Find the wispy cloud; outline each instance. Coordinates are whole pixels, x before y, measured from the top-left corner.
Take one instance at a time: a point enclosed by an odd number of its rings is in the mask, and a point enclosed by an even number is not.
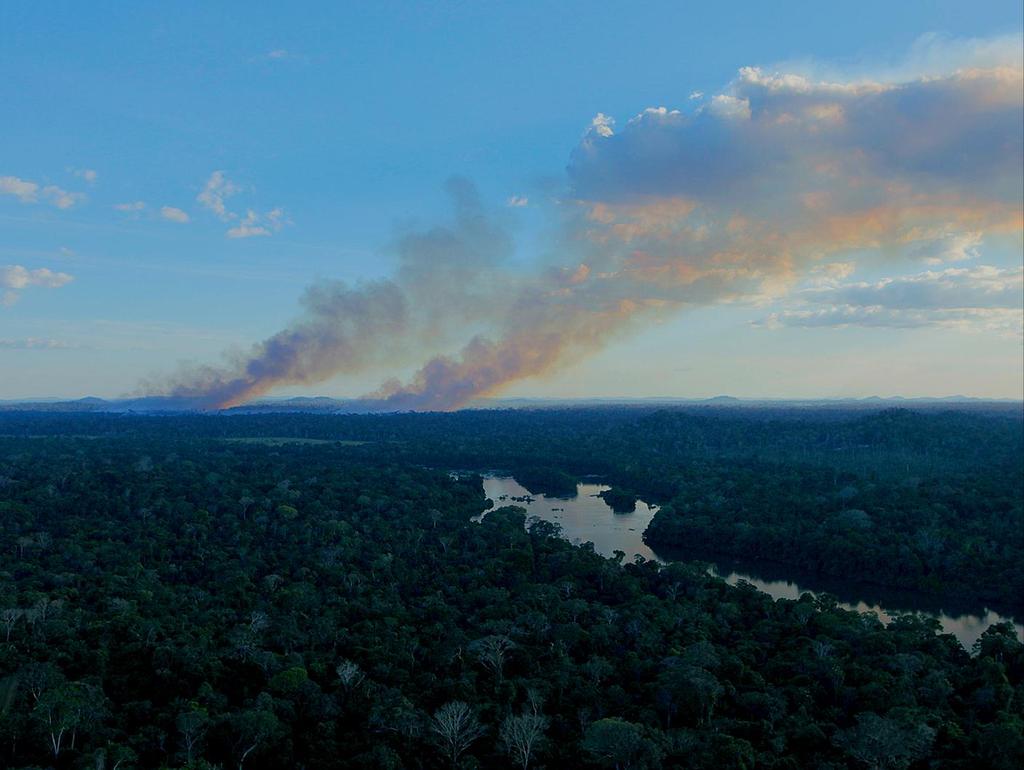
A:
[[[54,271],[48,268],[29,269],[21,265],[7,265],[0,268],[0,304],[10,306],[18,300],[21,291],[31,287],[52,288],[58,288],[65,285],[73,280],[72,276],[66,273]]]
[[[146,203],[140,200],[137,201],[120,203],[112,205],[114,209],[122,212],[131,213],[137,213],[143,211],[146,207]]]
[[[274,64],[283,63],[291,63],[308,64],[310,60],[310,56],[282,47],[277,47],[269,50],[262,54],[248,59],[252,63],[257,63],[261,62]]]
[[[17,339],[8,339],[0,338],[0,349],[13,350],[61,350],[70,349],[74,346],[64,341],[50,338],[42,338],[28,337]]]
[[[872,283],[863,282],[840,284],[824,288],[812,288],[796,293],[791,301],[795,308],[772,314],[758,324],[770,327],[846,327],[853,326],[906,328],[935,327],[957,328],[970,331],[992,331],[1021,335],[1024,321],[1024,268],[1002,268],[979,266],[972,268],[954,268],[886,279]]]
[[[529,206],[529,199],[525,196],[513,195],[507,198],[506,203],[507,207],[518,208]]]
[[[983,239],[983,233],[976,232],[948,233],[929,240],[925,240],[911,248],[909,255],[930,265],[940,265],[944,263],[958,262],[978,258],[980,253],[979,248]]]
[[[847,278],[856,271],[856,264],[852,262],[833,262],[829,263],[817,265],[811,268],[810,273],[812,280],[819,282],[831,283],[835,281]]]
[[[41,202],[46,202],[60,209],[67,209],[85,200],[86,195],[76,192],[70,192],[55,185],[42,185],[38,183],[13,176],[0,176],[0,195],[9,195],[15,197],[23,203],[30,204]]]
[[[98,173],[95,169],[87,168],[72,168],[68,170],[75,176],[82,179],[91,184],[94,184],[98,178]]]

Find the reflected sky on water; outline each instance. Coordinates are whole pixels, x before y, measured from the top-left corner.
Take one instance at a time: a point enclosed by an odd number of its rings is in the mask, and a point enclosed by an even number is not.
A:
[[[800,573],[783,565],[736,561],[690,553],[657,553],[644,543],[641,536],[658,508],[638,500],[634,513],[614,513],[599,494],[610,487],[597,483],[580,483],[575,497],[564,499],[532,494],[511,477],[493,474],[483,477],[485,494],[494,501],[495,506],[518,505],[527,509],[529,516],[536,516],[561,526],[564,537],[573,543],[592,542],[597,552],[610,557],[617,549],[625,552],[625,561],[632,561],[636,555],[663,562],[690,559],[711,563],[711,572],[731,584],[744,580],[775,598],[797,599],[804,593],[828,592],[840,599],[840,606],[861,612],[874,612],[885,622],[891,619],[890,613],[911,611],[924,613],[938,619],[944,631],[954,635],[968,651],[990,624],[1009,619],[985,608],[961,611],[942,606],[942,600],[935,597]],[[1015,623],[1018,637],[1024,642],[1024,624]]]

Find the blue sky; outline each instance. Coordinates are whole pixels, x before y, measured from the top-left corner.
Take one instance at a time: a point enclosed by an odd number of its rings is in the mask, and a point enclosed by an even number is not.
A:
[[[451,225],[445,181],[456,175],[474,183],[489,222],[516,243],[500,269],[482,279],[521,291],[521,276],[580,265],[616,264],[622,254],[563,253],[565,241],[581,232],[565,201],[617,206],[622,195],[663,195],[637,181],[647,172],[614,159],[648,144],[657,116],[627,124],[650,107],[712,112],[714,94],[744,99],[744,89],[772,88],[737,75],[741,67],[800,74],[814,82],[907,82],[1006,57],[1018,68],[1021,3],[749,3],[478,3],[431,4],[203,4],[6,3],[0,11],[0,181],[0,270],[7,290],[0,311],[0,398],[128,394],[189,364],[220,365],[225,349],[241,356],[300,317],[304,288],[329,279],[356,285],[395,274],[401,237]],[[651,307],[590,339],[593,319],[581,323],[566,351],[508,374],[494,391],[509,395],[847,396],[965,394],[1020,398],[1022,389],[1019,314],[1012,301],[956,304],[959,316],[929,308],[873,304],[868,322],[851,299],[854,282],[892,293],[939,282],[948,291],[1014,291],[1021,259],[1020,226],[994,216],[948,214],[913,226],[929,237],[893,234],[891,240],[809,255],[799,271],[759,273],[758,286],[643,298]],[[433,351],[400,329],[375,341],[395,354],[278,378],[258,393],[353,395],[373,392],[390,376],[414,384],[429,354],[466,355],[457,327],[501,341],[510,325],[476,313],[449,317]],[[945,170],[941,179],[960,196],[992,184],[992,178]],[[592,133],[598,113],[614,119],[615,136]],[[912,257],[946,247],[960,250],[957,259]],[[608,141],[583,161],[589,136]],[[1020,197],[1012,186],[995,202],[1012,206]],[[618,186],[611,193],[586,181],[600,178]],[[825,263],[855,266],[832,271],[823,285]]]

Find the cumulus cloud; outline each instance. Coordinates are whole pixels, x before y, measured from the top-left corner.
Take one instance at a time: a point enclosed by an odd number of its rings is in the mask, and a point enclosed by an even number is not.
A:
[[[231,239],[268,236],[281,229],[288,221],[282,209],[277,208],[263,214],[259,214],[251,209],[247,210],[245,216],[239,220],[238,224],[228,230],[226,234]]]
[[[163,206],[160,210],[160,215],[163,219],[177,223],[187,223],[190,219],[189,215],[182,209],[170,206]]]
[[[899,83],[867,81],[817,81],[798,75],[744,68],[727,90],[689,112],[663,108],[646,109],[614,134],[599,135],[591,129],[574,152],[569,165],[570,203],[569,243],[584,250],[596,277],[607,276],[602,292],[633,299],[660,299],[675,307],[780,295],[815,271],[821,279],[843,278],[842,274],[820,272],[819,264],[845,263],[852,252],[872,252],[871,260],[950,260],[974,258],[984,235],[1022,231],[1022,71],[1005,66],[933,75]]]
[[[226,201],[241,190],[239,186],[228,180],[223,171],[217,170],[212,173],[204,185],[202,190],[197,197],[197,201],[224,221],[228,221],[236,216],[227,210]]]
[[[46,268],[29,269],[21,265],[9,265],[0,267],[0,304],[10,305],[18,300],[21,291],[31,287],[52,288],[58,288],[65,285],[73,280],[72,276],[66,273],[54,271]]]
[[[85,200],[85,195],[81,193],[67,191],[54,185],[49,185],[42,188],[41,194],[44,199],[56,207],[62,209],[67,209]]]
[[[268,236],[271,234],[269,229],[259,224],[259,217],[254,211],[249,210],[244,218],[235,226],[229,229],[226,234],[230,238],[243,238],[263,236]]]
[[[285,214],[284,210],[278,207],[262,213],[250,208],[242,215],[230,210],[227,205],[227,200],[242,191],[242,187],[229,180],[222,171],[217,170],[211,174],[197,198],[200,203],[224,222],[233,223],[226,233],[226,237],[234,239],[268,236],[290,223]]]
[[[85,194],[67,191],[55,185],[44,185],[14,176],[0,176],[0,195],[10,195],[15,197],[23,203],[31,204],[41,202],[46,202],[60,209],[67,209],[85,200]]]
[[[920,187],[928,183],[942,183],[941,194],[960,199],[1004,202],[1019,199],[1021,147],[1015,133],[1021,128],[1020,105],[1021,71],[1008,68],[973,70],[897,84],[873,82],[814,82],[800,76],[744,68],[728,90],[692,112],[649,108],[616,134],[592,131],[574,154],[569,168],[573,189],[579,198],[615,201],[646,197],[686,196],[723,206],[731,196],[740,195],[733,208],[755,205],[762,210],[774,199],[797,214],[801,196],[809,193],[830,194],[829,209],[861,208],[911,200],[915,194],[935,194]],[[991,191],[979,188],[981,178],[996,184]]]
[[[522,271],[522,261],[488,260],[480,256],[510,251],[480,240],[509,241],[480,208],[457,208],[456,226],[431,227],[416,235],[396,280],[359,289],[311,290],[304,317],[239,360],[182,385],[183,392],[209,397],[209,403],[236,403],[282,384],[309,383],[339,373],[359,372],[375,362],[423,363],[407,382],[387,382],[370,399],[384,408],[452,408],[523,378],[543,374],[589,354],[618,337],[662,317],[709,304],[779,298],[810,282],[792,316],[778,315],[774,324],[848,307],[848,317],[894,317],[1003,318],[1020,311],[1006,300],[1018,279],[992,268],[955,268],[876,285],[847,283],[856,262],[873,265],[972,259],[988,235],[1023,232],[1024,72],[1016,60],[989,60],[981,67],[941,69],[900,80],[853,77],[814,78],[800,73],[745,67],[723,91],[678,107],[651,107],[623,123],[598,112],[569,158],[564,196],[559,201],[562,229],[531,271]],[[424,318],[453,334],[438,338],[418,335]],[[486,288],[464,299],[466,269]],[[392,314],[382,318],[365,297],[376,291]],[[465,249],[465,231],[475,221],[473,249]],[[426,345],[446,352],[423,360]]]
[[[602,113],[598,113],[592,120],[588,132],[598,137],[606,138],[614,135],[614,119]]]
[[[772,314],[762,324],[769,327],[790,326],[803,327],[856,326],[910,328],[933,326],[957,328],[974,331],[997,331],[1020,335],[1024,314],[1024,268],[1003,268],[980,266],[972,268],[954,268],[886,279],[874,283],[858,282],[804,290],[792,297],[796,308]]]
[[[0,176],[0,194],[11,195],[17,197],[22,203],[32,203],[37,202],[38,198],[39,184],[11,176]]]

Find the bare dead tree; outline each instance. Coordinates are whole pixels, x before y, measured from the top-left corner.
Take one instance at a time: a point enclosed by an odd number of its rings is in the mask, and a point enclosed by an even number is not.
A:
[[[459,759],[474,741],[483,736],[484,730],[472,708],[464,702],[454,701],[446,704],[438,709],[434,714],[431,721],[431,730],[436,736],[446,756],[450,761],[453,768],[457,767]]]
[[[508,654],[515,646],[514,642],[506,636],[492,635],[479,639],[472,643],[471,648],[481,663],[483,665],[494,673],[499,683],[503,680],[503,671]]]
[[[538,745],[544,738],[544,734],[548,724],[547,718],[542,715],[534,713],[525,713],[520,715],[509,715],[502,723],[500,730],[500,735],[512,760],[524,770],[528,770]]]

